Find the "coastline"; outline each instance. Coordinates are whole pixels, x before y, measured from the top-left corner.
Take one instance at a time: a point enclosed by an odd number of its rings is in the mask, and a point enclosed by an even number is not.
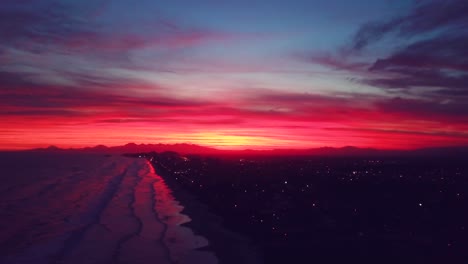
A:
[[[184,189],[174,180],[151,163],[156,173],[161,176],[173,192],[173,195],[184,207],[181,213],[186,214],[192,220],[181,225],[191,228],[195,234],[200,235],[208,239],[209,243],[205,248],[214,251],[218,259],[221,264],[236,264],[240,263],[253,264],[263,263],[262,257],[251,241],[247,237],[229,230],[224,227],[222,218],[212,213],[206,205],[202,203],[194,196]],[[203,248],[198,249],[203,251]]]

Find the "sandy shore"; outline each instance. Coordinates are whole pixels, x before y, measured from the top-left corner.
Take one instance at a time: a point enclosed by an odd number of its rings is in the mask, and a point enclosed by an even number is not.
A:
[[[252,243],[248,238],[225,228],[222,224],[222,218],[212,213],[207,206],[202,203],[195,197],[182,188],[176,181],[162,171],[156,170],[156,173],[161,176],[173,192],[174,197],[183,204],[184,208],[182,212],[190,217],[192,221],[182,224],[191,228],[197,234],[208,238],[209,244],[206,249],[214,251],[221,264],[237,264],[241,263],[254,264],[263,263],[262,257]]]

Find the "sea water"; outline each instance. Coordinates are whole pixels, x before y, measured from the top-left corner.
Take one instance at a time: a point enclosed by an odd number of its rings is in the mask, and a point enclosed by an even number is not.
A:
[[[217,259],[213,252],[196,250],[209,244],[204,237],[195,235],[192,230],[180,225],[189,221],[189,217],[181,213],[183,207],[175,199],[163,179],[156,174],[147,160],[108,155],[59,152],[12,152],[0,154],[0,166],[2,170],[0,181],[0,263],[152,263],[217,263]]]

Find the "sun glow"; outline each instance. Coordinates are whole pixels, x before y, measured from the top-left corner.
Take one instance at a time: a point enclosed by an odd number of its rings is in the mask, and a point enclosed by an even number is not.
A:
[[[189,143],[212,147],[215,147],[219,149],[242,149],[249,148],[262,149],[267,148],[269,149],[273,146],[284,146],[288,144],[287,142],[282,142],[285,140],[275,139],[259,136],[251,136],[239,135],[231,134],[223,132],[198,132],[200,133],[182,134],[174,134],[170,137],[175,140],[174,143],[182,141],[185,141]]]

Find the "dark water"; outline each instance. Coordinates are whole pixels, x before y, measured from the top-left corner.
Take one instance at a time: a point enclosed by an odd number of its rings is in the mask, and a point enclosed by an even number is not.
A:
[[[63,153],[24,153],[0,153],[1,182],[0,191],[0,263],[173,263],[178,261],[186,263],[217,263],[214,253],[207,251],[194,250],[209,244],[205,238],[193,234],[191,229],[179,225],[191,220],[186,215],[179,213],[184,209],[173,197],[171,191],[145,159],[135,159],[115,156]]]

